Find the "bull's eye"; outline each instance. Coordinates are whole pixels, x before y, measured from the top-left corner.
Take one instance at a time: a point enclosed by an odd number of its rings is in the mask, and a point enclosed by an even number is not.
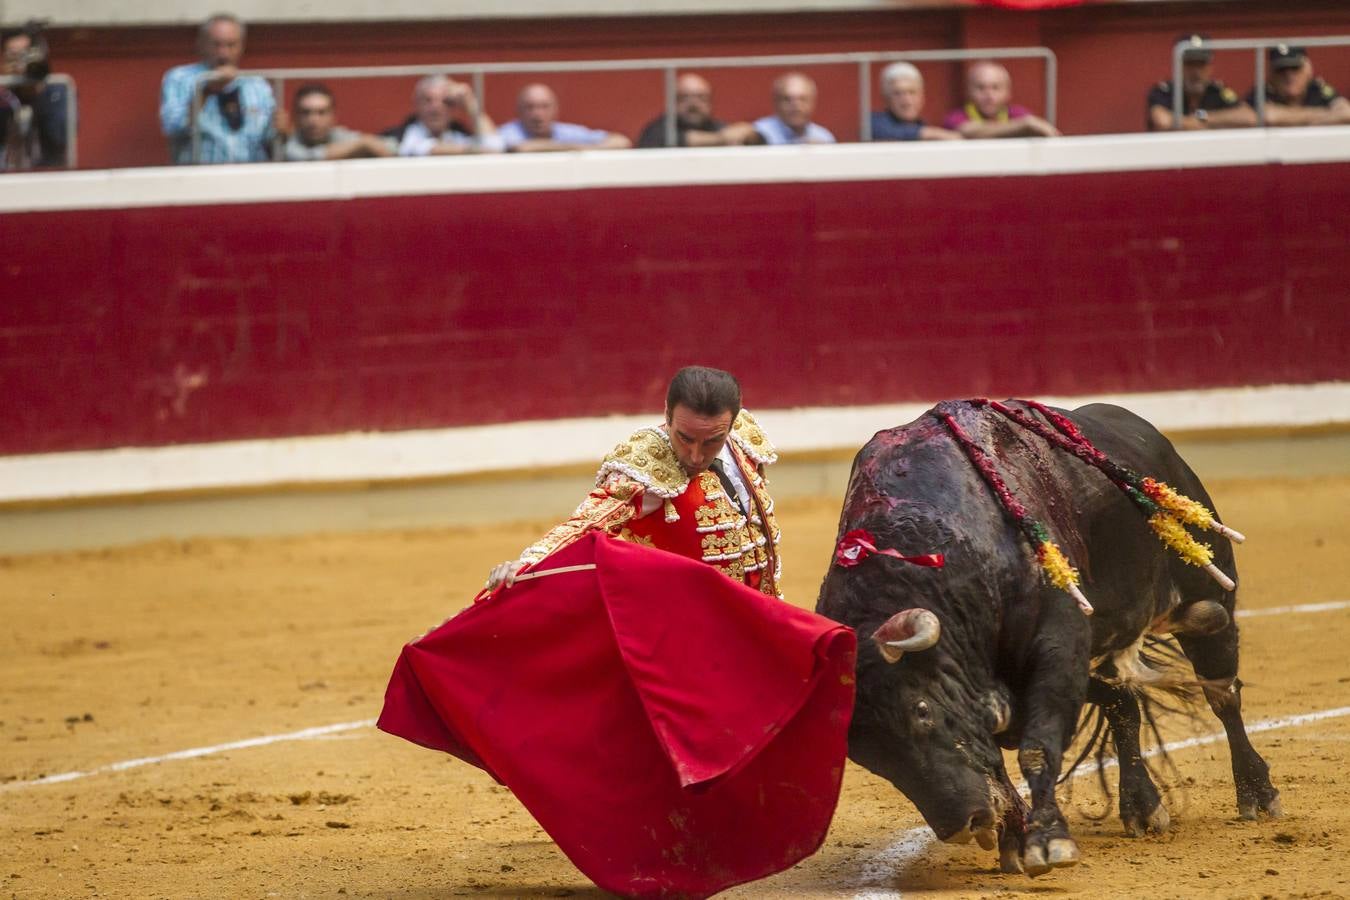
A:
[[[931,723],[932,717],[931,711],[929,706],[924,700],[920,700],[915,707],[915,713],[920,722],[927,724]]]

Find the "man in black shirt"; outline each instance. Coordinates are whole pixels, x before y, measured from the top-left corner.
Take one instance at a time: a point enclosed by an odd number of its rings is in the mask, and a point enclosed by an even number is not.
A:
[[[1203,46],[1206,36],[1194,34],[1181,36],[1178,40],[1190,43],[1183,55],[1183,116],[1180,123],[1181,130],[1203,130],[1213,128],[1251,127],[1257,124],[1254,110],[1222,83],[1212,78],[1212,51]],[[1147,128],[1152,131],[1172,130],[1175,124],[1173,114],[1174,85],[1170,80],[1159,82],[1149,91],[1147,102]]]
[[[711,116],[712,90],[708,81],[697,74],[687,73],[680,76],[676,83],[676,106],[677,146],[686,147],[722,146],[757,143],[757,135],[751,123],[743,122],[727,124]],[[657,117],[644,127],[637,142],[637,148],[656,148],[668,146],[665,131],[665,115]]]
[[[1350,100],[1342,96],[1327,82],[1314,76],[1312,65],[1305,48],[1279,44],[1268,51],[1270,79],[1266,87],[1265,125],[1278,127],[1320,125],[1350,124]],[[1248,96],[1248,103],[1255,107],[1255,88]]]

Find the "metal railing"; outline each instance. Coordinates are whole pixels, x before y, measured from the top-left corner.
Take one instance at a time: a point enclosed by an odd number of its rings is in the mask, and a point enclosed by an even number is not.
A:
[[[1266,86],[1266,52],[1269,48],[1281,45],[1303,47],[1350,46],[1350,35],[1320,37],[1287,37],[1244,39],[1223,39],[1198,41],[1180,40],[1172,47],[1173,99],[1173,130],[1180,129],[1184,113],[1183,56],[1186,50],[1255,50],[1254,76],[1255,106],[1259,126],[1265,126]]]
[[[275,95],[283,102],[286,80],[302,80],[388,77],[420,77],[428,75],[469,75],[481,109],[486,107],[486,76],[505,74],[651,71],[664,72],[665,140],[669,146],[677,146],[677,126],[675,100],[677,74],[682,70],[720,68],[794,68],[836,65],[857,66],[859,92],[859,133],[861,142],[871,140],[871,71],[874,64],[896,62],[959,62],[972,60],[1041,59],[1045,65],[1045,118],[1054,125],[1057,117],[1057,59],[1053,51],[1045,47],[891,51],[785,55],[522,62],[343,67],[285,68],[246,70],[238,74],[263,78],[272,83]],[[194,91],[194,110],[200,110],[202,99],[201,86],[211,75],[203,72]],[[200,138],[194,114],[192,159],[198,161]]]
[[[78,108],[76,83],[71,76],[61,73],[51,73],[44,79],[44,83],[64,85],[67,91],[65,133],[66,131],[65,164],[66,168],[75,168],[78,162],[77,145],[77,130]],[[0,87],[32,83],[31,79],[20,76],[0,76]],[[6,136],[0,134],[0,156],[7,150],[2,144]]]

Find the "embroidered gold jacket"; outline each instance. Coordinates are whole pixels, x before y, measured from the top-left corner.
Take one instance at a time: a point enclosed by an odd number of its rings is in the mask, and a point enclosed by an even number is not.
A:
[[[743,515],[732,498],[728,498],[716,474],[707,470],[692,478],[682,468],[666,433],[658,428],[643,428],[616,446],[599,467],[595,487],[569,518],[524,551],[521,558],[532,565],[594,528],[618,538],[652,546],[709,563],[733,578],[774,596],[781,596],[780,533],[764,475],[764,467],[777,461],[777,453],[751,414],[743,409],[732,424],[728,445],[751,498],[751,508]],[[641,516],[644,494],[652,494],[662,499],[660,508]]]

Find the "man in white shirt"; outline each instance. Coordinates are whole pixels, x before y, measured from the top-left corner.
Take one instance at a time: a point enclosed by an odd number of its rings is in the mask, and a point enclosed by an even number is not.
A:
[[[827,129],[811,121],[817,101],[817,87],[812,79],[801,73],[792,72],[781,76],[773,83],[773,101],[776,115],[764,117],[754,122],[755,130],[766,144],[776,145],[789,144],[827,144],[836,142],[834,135]]]
[[[419,80],[414,91],[414,119],[403,131],[399,140],[398,156],[453,155],[486,152],[501,152],[504,148],[491,119],[481,107],[470,85],[441,75],[430,75]]]
[[[503,125],[500,134],[506,149],[512,152],[550,152],[593,149],[626,149],[632,146],[626,135],[573,123],[559,121],[559,101],[554,91],[546,85],[535,83],[523,88],[517,98],[518,118]]]

